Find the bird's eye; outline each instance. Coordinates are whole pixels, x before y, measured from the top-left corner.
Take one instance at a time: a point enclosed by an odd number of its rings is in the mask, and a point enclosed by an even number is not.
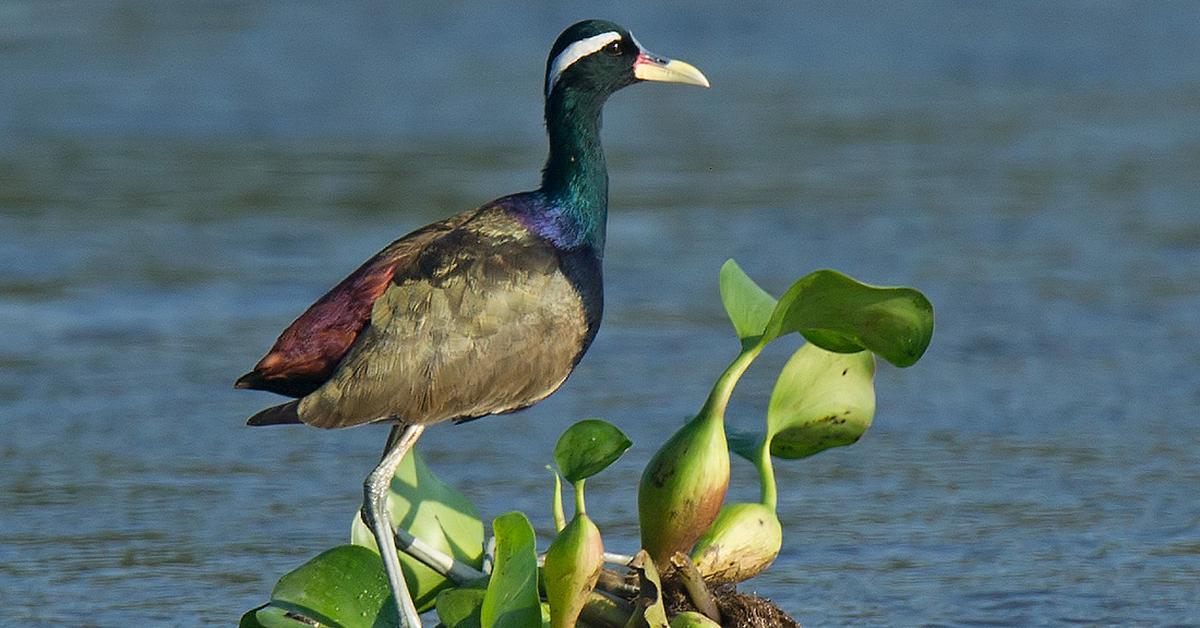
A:
[[[624,48],[622,40],[616,40],[606,45],[603,49],[605,53],[611,56],[618,56],[624,53]]]

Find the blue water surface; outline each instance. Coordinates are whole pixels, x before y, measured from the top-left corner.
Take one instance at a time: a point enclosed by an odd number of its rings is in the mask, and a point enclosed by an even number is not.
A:
[[[347,541],[363,478],[380,452],[386,430],[250,429],[242,421],[275,398],[230,387],[305,306],[386,242],[426,222],[535,185],[544,154],[540,94],[546,51],[561,28],[595,15],[620,21],[656,52],[686,59],[704,70],[714,87],[638,86],[614,96],[606,111],[604,137],[612,179],[604,325],[592,349],[562,391],[527,412],[430,430],[421,445],[435,471],[470,496],[488,519],[513,508],[529,512],[547,542],[551,451],[559,432],[579,417],[601,416],[621,426],[637,443],[622,461],[589,483],[589,506],[612,550],[633,551],[637,541],[634,485],[653,449],[697,407],[737,346],[716,298],[715,271],[730,256],[774,293],[808,270],[831,266],[872,283],[918,286],[937,306],[938,329],[928,355],[910,370],[880,366],[876,423],[858,445],[778,465],[785,544],[775,567],[743,587],[772,598],[806,625],[1200,625],[1200,4],[1115,2],[661,3],[406,5],[390,2],[11,0],[0,4],[0,616],[11,625],[227,625],[266,599],[276,578],[323,549]],[[760,425],[775,373],[798,341],[773,346],[739,386],[729,421],[740,430]],[[737,461],[732,497],[755,498],[753,469]]]

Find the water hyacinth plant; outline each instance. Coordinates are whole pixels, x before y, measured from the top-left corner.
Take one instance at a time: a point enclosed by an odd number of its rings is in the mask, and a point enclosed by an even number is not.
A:
[[[574,626],[601,573],[604,550],[599,530],[587,515],[583,491],[585,480],[606,468],[633,444],[618,428],[597,418],[577,422],[563,434],[555,448],[555,458],[559,471],[575,488],[575,515],[558,533],[545,554],[543,577],[552,628],[568,628]],[[562,510],[556,475],[556,528]]]
[[[763,290],[731,260],[720,269],[720,295],[741,347],[717,380],[699,412],[664,443],[647,464],[637,490],[642,550],[630,556],[606,554],[599,529],[587,513],[584,497],[584,481],[615,462],[633,444],[617,427],[598,419],[581,420],[566,431],[555,445],[552,512],[557,533],[539,559],[535,530],[523,513],[506,513],[492,521],[494,548],[484,543],[482,521],[466,496],[437,479],[414,451],[397,472],[389,499],[409,590],[419,610],[435,609],[441,624],[449,628],[682,626],[759,625],[736,614],[721,618],[724,599],[712,597],[710,586],[746,581],[769,567],[780,553],[785,525],[777,516],[778,490],[772,460],[801,458],[856,442],[870,426],[875,414],[874,376],[877,356],[898,367],[912,366],[923,355],[933,336],[933,310],[928,300],[916,289],[873,287],[831,270],[815,271],[796,281],[778,300]],[[241,626],[394,626],[396,609],[371,535],[356,517],[351,536],[354,544],[331,549],[282,578],[268,603],[244,614]],[[795,332],[806,340],[779,372],[761,432],[727,433],[724,414],[738,381],[769,342]],[[758,502],[725,504],[730,475],[730,448],[756,465],[761,488]],[[573,489],[575,510],[568,522],[562,506],[560,474]],[[674,588],[691,603],[667,607],[663,593]],[[606,562],[622,571],[603,568]]]

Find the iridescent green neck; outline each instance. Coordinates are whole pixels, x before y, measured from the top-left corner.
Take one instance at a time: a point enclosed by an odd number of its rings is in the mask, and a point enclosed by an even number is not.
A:
[[[556,209],[561,212],[562,227],[579,232],[586,243],[601,251],[604,247],[608,184],[606,164],[600,140],[601,110],[607,94],[584,93],[560,85],[547,99],[545,111],[550,150],[544,171],[541,190]]]

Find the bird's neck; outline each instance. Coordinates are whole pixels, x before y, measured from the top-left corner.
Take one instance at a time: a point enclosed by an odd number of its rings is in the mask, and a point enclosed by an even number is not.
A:
[[[568,89],[559,89],[547,99],[545,112],[550,151],[543,173],[541,190],[557,214],[558,228],[580,245],[590,245],[598,251],[603,251],[607,213],[608,178],[606,164],[600,140],[601,112],[605,97],[594,94],[580,94]]]

